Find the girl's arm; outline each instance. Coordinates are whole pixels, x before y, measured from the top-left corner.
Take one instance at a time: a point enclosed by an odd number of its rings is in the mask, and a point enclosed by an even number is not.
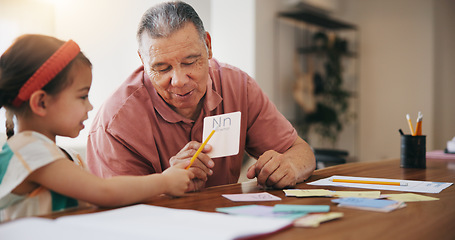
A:
[[[91,174],[77,166],[67,159],[61,159],[51,163],[34,171],[25,181],[33,182],[64,195],[100,206],[109,207],[121,206],[145,201],[153,197],[161,194],[178,195],[183,195],[189,186],[191,179],[195,176],[189,171],[184,169],[188,163],[183,163],[170,168],[165,171],[161,174],[154,174],[142,176],[118,176],[107,179],[103,179]]]

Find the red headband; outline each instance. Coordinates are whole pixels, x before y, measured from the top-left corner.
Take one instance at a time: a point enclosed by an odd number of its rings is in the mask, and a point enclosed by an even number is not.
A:
[[[74,42],[74,41],[70,40],[65,43],[47,60],[43,64],[27,81],[21,88],[16,98],[13,100],[12,105],[16,107],[20,107],[22,103],[28,100],[35,91],[41,89],[48,83],[60,72],[79,54],[80,50],[79,46]]]

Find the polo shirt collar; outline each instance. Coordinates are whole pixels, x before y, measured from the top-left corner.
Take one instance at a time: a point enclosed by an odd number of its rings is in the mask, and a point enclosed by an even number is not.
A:
[[[181,122],[190,123],[194,123],[194,120],[189,119],[182,116],[174,111],[159,95],[156,91],[148,76],[144,70],[144,84],[148,90],[154,107],[157,112],[162,118],[168,122],[173,123]],[[209,112],[213,111],[221,102],[222,98],[216,91],[215,86],[213,86],[213,81],[209,75],[207,82],[207,88],[206,93],[203,98],[204,104],[203,102],[203,107],[202,111]]]

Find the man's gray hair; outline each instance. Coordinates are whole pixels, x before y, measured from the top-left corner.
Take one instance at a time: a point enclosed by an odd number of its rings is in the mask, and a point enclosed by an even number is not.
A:
[[[144,32],[153,38],[161,38],[170,36],[171,34],[185,26],[186,23],[193,23],[197,30],[203,42],[205,43],[205,31],[202,20],[193,8],[189,4],[179,1],[167,2],[159,4],[148,9],[143,15],[140,22],[137,33],[137,40],[139,44],[139,48],[141,48],[141,40]]]

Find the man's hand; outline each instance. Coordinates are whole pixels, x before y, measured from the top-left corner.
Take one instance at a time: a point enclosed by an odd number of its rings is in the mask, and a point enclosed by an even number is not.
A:
[[[283,188],[289,186],[295,186],[297,181],[296,174],[296,170],[292,163],[288,160],[281,154],[273,150],[269,150],[259,157],[256,163],[249,167],[247,173],[247,177],[251,179],[257,176],[257,181],[259,185],[279,188]]]
[[[208,177],[214,173],[211,169],[214,165],[213,160],[205,154],[211,151],[211,145],[206,145],[202,151],[195,160],[189,169],[195,176],[190,184],[189,191],[198,191],[204,187]],[[173,166],[181,162],[189,161],[198,150],[202,143],[195,141],[191,141],[182,148],[175,156],[171,157],[170,161],[170,165]]]
[[[273,150],[266,151],[263,155],[260,156],[256,163],[249,167],[247,172],[247,176],[250,180],[257,176],[257,181],[259,185],[281,189],[287,187],[292,187],[308,178],[311,175],[315,168],[315,160],[314,155],[306,142],[300,138],[297,138],[293,145],[285,153],[281,154]]]

